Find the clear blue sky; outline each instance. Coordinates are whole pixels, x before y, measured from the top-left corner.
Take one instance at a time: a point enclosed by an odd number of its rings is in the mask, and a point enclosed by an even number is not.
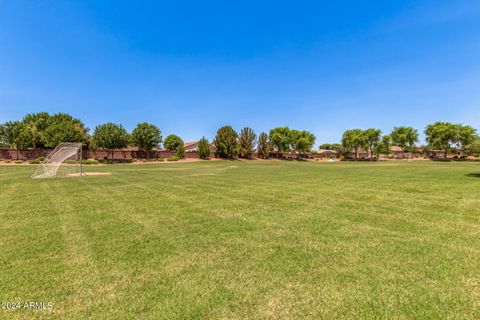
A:
[[[417,0],[313,1],[118,1],[42,1],[0,0],[0,122],[22,118],[25,113],[42,111],[70,113],[82,119],[92,129],[98,124],[110,121],[123,124],[129,131],[139,122],[147,121],[158,125],[165,135],[176,132],[186,140],[195,140],[204,135],[211,139],[219,126],[229,124],[238,129],[248,125],[258,132],[282,125],[309,130],[316,134],[318,143],[338,141],[344,129],[376,127],[388,132],[394,125],[411,125],[422,130],[426,124],[439,120],[465,123],[480,129],[480,0],[426,1]]]

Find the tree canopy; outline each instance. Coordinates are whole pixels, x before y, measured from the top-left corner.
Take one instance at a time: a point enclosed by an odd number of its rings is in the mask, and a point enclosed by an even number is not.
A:
[[[117,149],[126,147],[129,142],[129,136],[127,132],[122,125],[111,123],[105,123],[97,126],[94,131],[92,138],[93,142],[96,147],[110,149],[112,150],[112,161],[113,159],[113,149]]]
[[[259,134],[258,141],[257,151],[260,158],[267,159],[270,157],[270,152],[272,151],[272,147],[268,138],[268,134],[264,132],[263,132]]]
[[[343,133],[342,140],[342,145],[345,149],[349,150],[353,150],[353,151],[355,155],[355,159],[358,159],[358,152],[360,148],[366,145],[367,141],[363,130],[359,129],[349,129],[351,130],[347,130]]]
[[[215,147],[217,155],[221,158],[232,158],[236,157],[238,149],[238,145],[237,141],[238,135],[236,131],[230,126],[222,126],[217,132],[214,142]]]
[[[256,135],[252,128],[244,127],[240,132],[240,134],[238,140],[238,153],[239,157],[244,158],[249,158],[253,155],[256,145]]]
[[[458,148],[463,148],[473,142],[476,134],[476,130],[470,126],[463,125],[459,124],[455,124],[447,122],[435,122],[435,123],[428,125],[425,130],[426,140],[428,144],[432,147],[437,148],[444,150],[446,159],[448,152],[451,147],[455,146]]]
[[[149,152],[154,148],[159,146],[162,141],[161,130],[155,125],[146,122],[137,124],[136,128],[132,131],[131,136],[131,140],[132,144],[136,146],[140,149],[145,151],[148,153],[148,157],[150,157]]]
[[[208,159],[210,156],[210,145],[208,140],[204,137],[202,137],[199,141],[197,149],[199,157],[202,159]]]
[[[419,138],[418,130],[411,127],[399,126],[401,127],[395,127],[390,134],[391,143],[402,148],[405,152],[406,150],[411,151],[415,148],[415,144],[418,142]]]

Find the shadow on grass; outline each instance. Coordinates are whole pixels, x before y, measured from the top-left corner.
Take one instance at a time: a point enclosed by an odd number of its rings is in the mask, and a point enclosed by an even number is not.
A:
[[[466,177],[469,177],[480,178],[480,173],[469,173],[464,175],[468,176]]]

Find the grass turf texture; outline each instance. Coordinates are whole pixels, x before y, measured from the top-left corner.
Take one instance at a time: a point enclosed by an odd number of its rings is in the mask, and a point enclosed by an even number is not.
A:
[[[0,301],[54,301],[53,311],[0,310],[0,318],[45,318],[94,319],[251,318],[427,318],[434,319],[455,318],[480,319],[480,163],[394,162],[380,163],[248,162],[211,162],[89,167],[88,171],[110,171],[112,176],[34,180],[28,178],[31,167],[0,167]]]

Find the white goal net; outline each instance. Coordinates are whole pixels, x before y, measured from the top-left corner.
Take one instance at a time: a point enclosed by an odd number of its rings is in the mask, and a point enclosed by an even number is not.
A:
[[[82,143],[60,143],[37,167],[31,175],[31,178],[44,178],[61,176],[65,176],[69,174],[81,174],[82,166],[81,159],[82,161]]]

